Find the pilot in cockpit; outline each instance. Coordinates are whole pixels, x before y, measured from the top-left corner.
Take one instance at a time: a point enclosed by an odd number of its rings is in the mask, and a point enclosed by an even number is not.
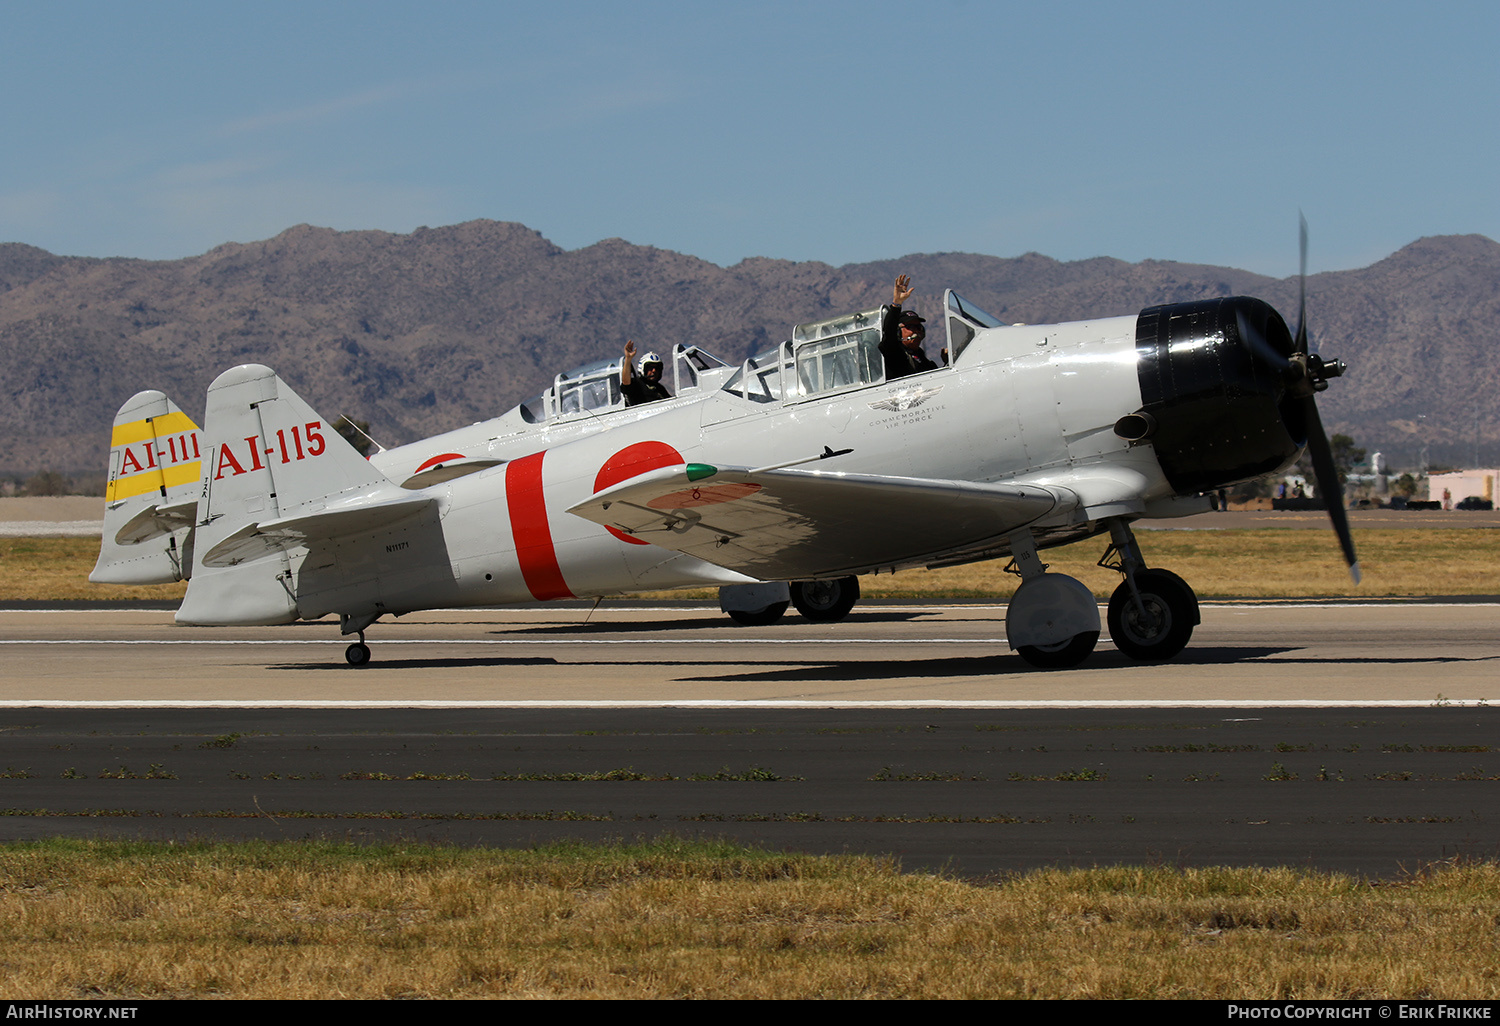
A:
[[[671,394],[661,383],[664,367],[661,357],[654,352],[648,352],[643,359],[639,378],[634,373],[635,343],[629,339],[624,348],[624,359],[621,364],[621,391],[627,406],[631,406],[660,401],[672,398]]]
[[[899,275],[894,285],[892,302],[883,321],[880,348],[884,360],[886,380],[938,368],[927,356],[923,348],[925,337],[925,321],[914,311],[903,311],[902,305],[914,292],[908,275]]]

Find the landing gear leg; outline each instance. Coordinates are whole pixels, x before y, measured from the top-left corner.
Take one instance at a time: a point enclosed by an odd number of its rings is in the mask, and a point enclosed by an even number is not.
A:
[[[1159,662],[1171,659],[1185,647],[1201,618],[1196,595],[1179,576],[1167,570],[1147,568],[1129,525],[1124,519],[1109,520],[1112,542],[1098,565],[1123,573],[1125,579],[1111,596],[1107,618],[1111,640],[1126,657],[1145,662]]]
[[[1029,530],[1022,530],[1009,537],[1013,560],[1007,568],[1024,579],[1007,607],[1006,628],[1008,643],[1028,663],[1039,668],[1065,668],[1078,665],[1091,653],[1097,642],[1100,627],[1097,602],[1087,587],[1071,576],[1046,572],[1046,565],[1040,562],[1033,536]]]

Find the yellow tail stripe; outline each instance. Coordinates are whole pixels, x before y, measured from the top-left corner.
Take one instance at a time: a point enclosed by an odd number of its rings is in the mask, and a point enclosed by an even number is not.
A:
[[[158,437],[175,434],[198,431],[198,426],[182,411],[175,411],[167,414],[123,424],[116,424],[112,431],[111,444],[112,448]]]
[[[169,488],[196,482],[201,478],[201,461],[194,461],[161,469],[157,468],[118,479],[108,484],[106,491],[106,501],[111,502],[147,493],[163,487]]]

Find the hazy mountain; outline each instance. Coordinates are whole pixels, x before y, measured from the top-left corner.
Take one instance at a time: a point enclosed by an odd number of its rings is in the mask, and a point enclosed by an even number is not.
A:
[[[1158,261],[1131,264],[1107,258],[1062,263],[1034,253],[1011,259],[969,254],[929,254],[843,267],[757,258],[724,268],[693,257],[611,239],[576,251],[563,250],[521,224],[478,221],[405,235],[295,227],[265,242],[223,245],[201,256],[173,261],[60,257],[20,243],[0,246],[0,471],[23,473],[50,466],[72,472],[103,470],[112,412],[141,388],[161,388],[198,419],[206,386],[219,371],[238,362],[271,365],[330,419],[343,412],[367,421],[384,444],[399,443],[494,415],[542,389],[559,370],[618,353],[627,337],[650,347],[691,341],[732,362],[787,337],[793,324],[879,304],[899,271],[914,276],[922,313],[931,316],[946,285],[1006,320],[1035,323],[1132,313],[1150,304],[1239,293],[1261,296],[1295,320],[1297,284],[1232,269]],[[1433,461],[1472,461],[1478,424],[1482,460],[1500,459],[1500,428],[1492,401],[1500,382],[1500,243],[1475,235],[1421,239],[1368,269],[1314,275],[1308,279],[1310,323],[1324,353],[1342,357],[1353,369],[1325,395],[1322,407],[1329,429],[1352,433],[1362,446],[1411,462],[1425,443]]]

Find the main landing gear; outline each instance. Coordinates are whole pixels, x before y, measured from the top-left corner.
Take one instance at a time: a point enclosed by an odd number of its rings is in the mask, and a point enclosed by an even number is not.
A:
[[[1109,636],[1118,649],[1129,658],[1145,662],[1166,661],[1183,650],[1201,619],[1196,595],[1181,577],[1167,570],[1147,568],[1128,524],[1113,518],[1109,523],[1112,541],[1099,565],[1120,571],[1126,578],[1112,594],[1108,609]]]
[[[1024,579],[1007,606],[1006,631],[1009,644],[1028,663],[1043,669],[1075,667],[1093,651],[1100,633],[1098,607],[1089,588],[1076,579],[1063,574],[1046,573],[1046,564],[1041,563],[1031,531],[1024,529],[1009,537],[1013,559],[1007,569]]]
[[[769,626],[779,621],[785,613],[788,606],[788,602],[777,602],[756,610],[726,610],[727,613],[738,625],[752,627]]]
[[[1007,609],[1006,627],[1009,643],[1024,660],[1039,668],[1064,668],[1078,665],[1093,651],[1101,630],[1097,604],[1087,587],[1072,577],[1045,572],[1029,529],[1010,536],[1013,560],[1009,569],[1024,578]],[[1126,578],[1111,596],[1107,616],[1110,638],[1124,655],[1146,663],[1170,660],[1185,647],[1200,619],[1197,599],[1191,588],[1177,575],[1167,570],[1147,568],[1127,521],[1112,517],[1108,522],[1112,541],[1098,565],[1121,572]]]
[[[859,599],[860,591],[857,577],[850,576],[836,579],[795,582],[790,585],[791,602],[802,616],[814,622],[836,622],[845,618]]]
[[[790,594],[787,584],[783,582],[761,583],[723,586],[719,588],[720,609],[739,625],[755,627],[771,625],[780,620],[790,603]]]
[[[814,622],[831,623],[844,619],[859,599],[859,585],[856,576],[842,578],[785,583],[781,582],[724,586],[719,589],[721,610],[741,626],[768,626],[779,621],[790,604],[805,618]]]

